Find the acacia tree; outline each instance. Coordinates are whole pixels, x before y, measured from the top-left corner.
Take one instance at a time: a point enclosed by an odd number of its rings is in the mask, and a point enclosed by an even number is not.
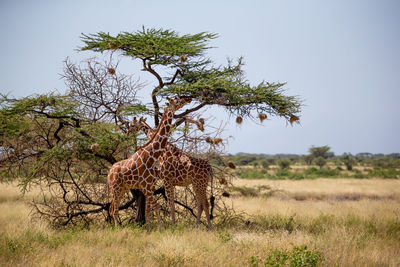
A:
[[[141,61],[143,70],[153,75],[157,83],[151,92],[151,97],[153,108],[154,125],[157,126],[161,117],[160,102],[164,98],[184,95],[192,97],[195,104],[190,108],[173,116],[177,119],[174,126],[178,126],[185,121],[184,117],[203,108],[208,105],[218,105],[224,108],[228,113],[238,116],[238,123],[245,117],[259,116],[261,121],[266,118],[267,114],[280,116],[293,123],[299,120],[301,101],[296,96],[288,96],[284,94],[284,83],[273,83],[264,81],[254,87],[245,80],[243,69],[243,61],[240,57],[236,63],[228,62],[227,66],[215,66],[211,59],[205,57],[206,50],[210,48],[209,41],[216,38],[216,34],[204,32],[192,35],[191,34],[181,35],[172,30],[154,29],[143,29],[132,33],[128,32],[122,32],[113,37],[108,33],[100,32],[93,34],[82,34],[81,38],[85,45],[81,47],[82,51],[90,50],[95,52],[116,51],[130,58]],[[168,77],[163,77],[164,72],[172,72]],[[138,213],[144,214],[143,203]]]
[[[147,109],[136,100],[136,92],[143,86],[131,76],[115,73],[117,65],[110,62],[99,62],[91,58],[80,67],[66,60],[63,77],[68,88],[67,94],[54,93],[24,97],[17,99],[2,95],[0,99],[0,130],[1,152],[0,159],[2,176],[9,178],[20,177],[24,189],[33,183],[37,183],[44,193],[42,198],[35,200],[33,205],[39,215],[43,215],[55,225],[73,224],[83,220],[88,222],[88,215],[96,214],[97,217],[108,217],[108,206],[106,192],[98,183],[104,183],[110,164],[127,157],[136,148],[138,140],[135,135],[127,135],[129,116],[142,113]],[[132,198],[121,208],[128,210],[133,202]]]
[[[316,158],[321,157],[326,159],[333,156],[333,154],[334,153],[330,152],[329,153],[330,147],[326,145],[325,146],[317,147],[313,146],[309,149],[310,155],[311,157],[315,159]]]
[[[41,215],[45,215],[58,225],[90,220],[89,214],[107,217],[109,204],[106,200],[104,187],[99,186],[98,181],[104,183],[109,165],[132,154],[141,140],[134,135],[127,135],[128,122],[136,115],[148,115],[153,117],[155,128],[158,124],[161,116],[162,102],[166,97],[189,96],[194,100],[189,108],[175,115],[174,130],[187,120],[187,117],[193,115],[209,105],[218,105],[229,113],[238,117],[236,122],[241,122],[243,118],[259,117],[262,122],[269,114],[282,117],[291,123],[299,121],[301,102],[296,96],[285,96],[284,83],[274,83],[264,82],[252,87],[245,79],[243,71],[243,62],[240,57],[236,63],[228,62],[227,66],[215,66],[211,60],[205,57],[209,42],[218,35],[207,33],[180,35],[174,31],[158,29],[144,29],[131,33],[124,32],[114,36],[102,32],[94,34],[82,35],[83,46],[81,50],[118,53],[141,62],[143,69],[155,78],[156,83],[149,93],[151,103],[148,107],[136,99],[136,91],[143,86],[129,76],[122,75],[116,71],[118,64],[89,60],[84,68],[66,61],[63,75],[68,89],[66,95],[50,94],[15,99],[5,96],[1,98],[0,126],[2,175],[11,176],[22,176],[24,185],[45,181],[53,195],[49,200],[44,193],[43,201],[34,205]],[[212,146],[220,142],[219,138],[211,139],[207,136],[192,139],[184,129],[184,140],[198,146],[203,143]],[[137,221],[144,221],[144,199],[139,191],[133,191],[138,203]],[[126,199],[121,208],[128,212],[135,212],[130,208],[135,199]],[[226,184],[226,180],[222,177],[219,184]],[[183,203],[190,212],[190,203]]]

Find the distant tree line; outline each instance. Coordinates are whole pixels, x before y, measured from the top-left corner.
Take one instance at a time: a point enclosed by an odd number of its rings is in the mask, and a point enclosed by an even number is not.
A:
[[[354,155],[350,153],[345,153],[341,155],[336,155],[331,151],[329,146],[314,147],[314,146],[309,149],[309,154],[304,155],[292,154],[262,154],[244,153],[230,154],[225,157],[226,161],[230,161],[238,166],[251,166],[267,168],[272,165],[277,165],[282,169],[286,169],[291,165],[297,164],[306,165],[316,165],[321,168],[325,166],[328,162],[332,162],[334,165],[339,166],[344,165],[348,171],[352,170],[353,166],[359,165],[360,166],[370,166],[376,168],[400,168],[400,153],[383,154],[381,153],[375,154],[366,152],[358,153]]]

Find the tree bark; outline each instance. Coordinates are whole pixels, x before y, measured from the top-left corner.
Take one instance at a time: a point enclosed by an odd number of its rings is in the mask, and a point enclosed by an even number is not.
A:
[[[145,214],[145,202],[146,202],[144,194],[138,189],[131,189],[131,192],[136,200],[136,204],[137,212],[135,220],[135,222],[141,225],[143,225],[146,223]]]

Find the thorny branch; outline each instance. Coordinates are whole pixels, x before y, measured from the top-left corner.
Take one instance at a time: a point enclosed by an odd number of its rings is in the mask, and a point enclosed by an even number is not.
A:
[[[132,154],[138,144],[133,144],[118,132],[127,133],[127,125],[133,113],[144,113],[135,97],[139,84],[127,76],[120,76],[114,72],[118,66],[107,62],[105,66],[96,61],[88,61],[85,69],[66,60],[64,78],[69,89],[69,97],[78,104],[78,112],[69,114],[53,112],[58,104],[57,97],[49,107],[45,102],[37,107],[25,110],[23,119],[33,122],[29,130],[16,139],[2,138],[2,169],[27,178],[24,183],[28,184],[34,181],[42,191],[41,197],[34,200],[33,205],[36,217],[49,220],[55,227],[70,225],[85,224],[109,220],[109,198],[105,185],[107,172],[111,164]],[[184,132],[177,130],[170,141],[191,155],[199,156],[223,148],[223,143],[216,145],[207,144],[205,141],[209,136],[214,137],[220,134],[219,130],[201,134],[196,127],[185,127]],[[194,218],[196,202],[192,188],[176,189],[177,218],[186,221]],[[217,178],[227,175],[219,171],[210,184],[208,195],[216,197],[215,206],[211,210],[221,217],[225,209],[221,201],[221,193],[227,182],[218,183],[228,178]],[[122,221],[135,216],[137,199],[126,195],[120,207]],[[200,104],[177,115],[174,126],[178,126],[187,121],[187,116],[201,109],[205,104]],[[96,125],[110,125],[118,125],[110,133],[111,139],[99,132]],[[168,211],[166,197],[162,187],[155,193],[163,196],[162,209]],[[170,82],[174,81],[180,72],[176,72]],[[135,142],[145,142],[145,140],[135,137]],[[113,137],[117,139],[108,147],[103,145],[114,141]],[[168,220],[168,213],[164,219]]]

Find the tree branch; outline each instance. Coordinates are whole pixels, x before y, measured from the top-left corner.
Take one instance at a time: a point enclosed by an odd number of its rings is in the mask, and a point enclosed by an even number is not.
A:
[[[206,103],[202,103],[197,106],[191,109],[184,110],[186,111],[179,114],[174,115],[174,118],[180,118],[184,117],[189,114],[202,108],[208,104]]]
[[[175,78],[176,79],[178,74],[181,74],[182,75],[181,71],[178,69],[175,73],[173,77],[170,82],[165,83],[165,85],[171,85],[175,82]]]
[[[55,132],[54,133],[54,137],[55,137],[57,141],[56,143],[58,144],[61,140],[61,139],[58,135],[58,134],[63,127],[64,125],[65,124],[61,121],[59,121],[59,125]]]
[[[159,90],[164,87],[164,83],[161,77],[156,71],[151,68],[151,66],[150,62],[146,64],[146,60],[148,59],[142,59],[143,63],[143,70],[147,71],[154,75],[157,79],[159,83],[159,85],[158,86],[154,88],[151,95],[154,108],[154,118],[155,126],[157,127],[159,123],[159,105],[156,96]]]
[[[154,191],[153,195],[156,195],[161,194],[165,200],[166,201],[168,201],[167,196],[166,198],[165,187],[160,187],[160,188],[155,191]],[[182,203],[176,200],[174,202],[179,205],[183,207],[189,211],[193,216],[197,218],[197,216],[194,212],[193,209]]]
[[[160,88],[158,85],[153,91],[152,94],[152,100],[154,108],[154,120],[155,126],[156,128],[159,124],[159,116],[160,112],[159,109],[159,105],[156,96],[157,93]]]

